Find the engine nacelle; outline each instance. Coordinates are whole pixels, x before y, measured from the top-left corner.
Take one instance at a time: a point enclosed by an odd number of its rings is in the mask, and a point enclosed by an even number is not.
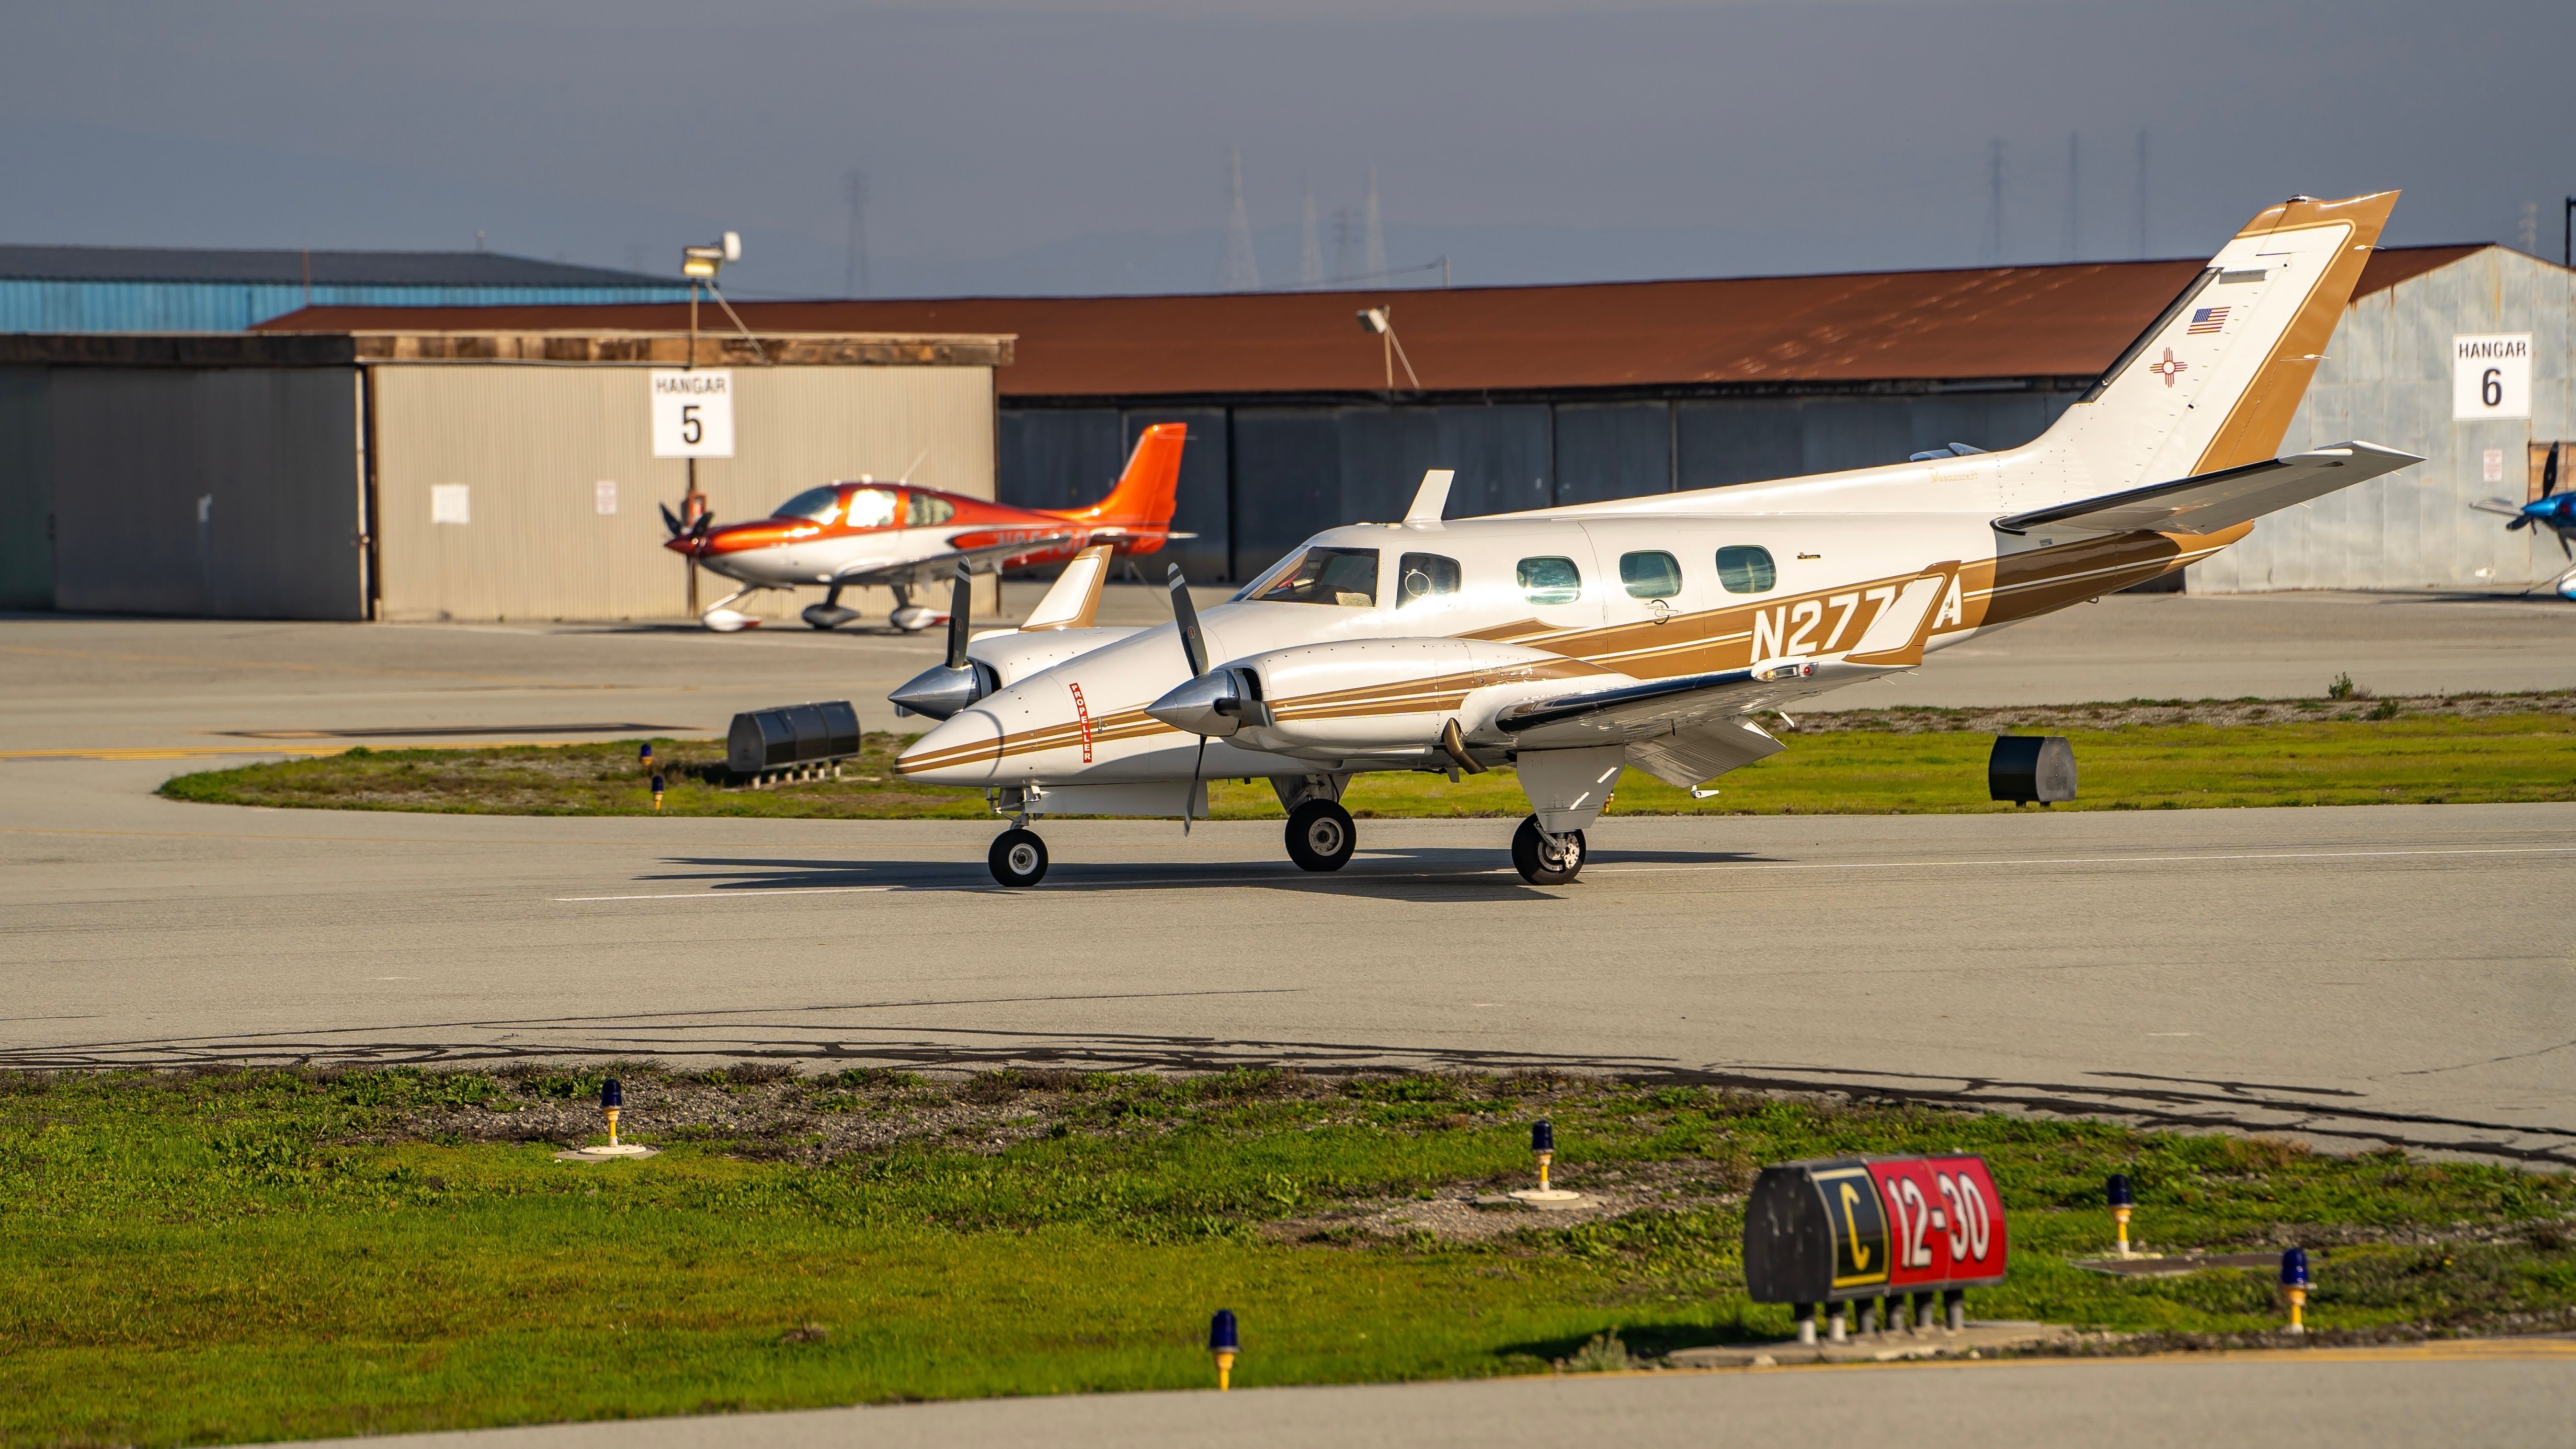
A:
[[[1418,757],[1439,752],[1444,730],[1454,721],[1471,749],[1481,743],[1499,752],[1506,739],[1491,727],[1495,714],[1511,704],[1617,681],[1621,677],[1580,661],[1516,645],[1445,637],[1340,641],[1281,649],[1234,660],[1180,686],[1149,706],[1148,713],[1180,729],[1232,740],[1238,747],[1305,758]]]

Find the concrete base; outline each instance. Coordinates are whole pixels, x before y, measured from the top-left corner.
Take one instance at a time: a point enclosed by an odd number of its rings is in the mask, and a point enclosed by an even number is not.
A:
[[[2279,1251],[2213,1255],[2175,1255],[2137,1254],[2125,1259],[2116,1257],[2073,1261],[2069,1266],[2121,1278],[2166,1277],[2219,1269],[2253,1270],[2278,1269],[2280,1258]],[[2324,1249],[2312,1250],[2311,1258],[2320,1259],[2326,1255]]]
[[[1879,1362],[1965,1356],[2033,1348],[2074,1336],[2074,1328],[2031,1321],[1972,1321],[1957,1332],[1936,1329],[1853,1334],[1847,1342],[1803,1344],[1793,1339],[1770,1343],[1702,1347],[1674,1351],[1668,1359],[1675,1368],[1769,1367],[1795,1364]]]
[[[1546,1190],[1534,1189],[1515,1190],[1506,1195],[1511,1199],[1538,1210],[1566,1210],[1581,1204],[1586,1200],[1583,1194],[1565,1189],[1551,1188]]]
[[[658,1155],[659,1149],[631,1144],[621,1144],[614,1146],[598,1146],[564,1151],[553,1154],[557,1160],[577,1162],[606,1162]]]

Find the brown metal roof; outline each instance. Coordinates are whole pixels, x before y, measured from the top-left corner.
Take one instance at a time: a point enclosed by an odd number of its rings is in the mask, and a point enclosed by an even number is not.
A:
[[[1393,305],[1397,332],[1425,391],[1447,393],[1901,382],[2093,375],[2108,365],[2205,263],[2197,259],[1879,273],[1441,290],[1072,298],[994,298],[740,303],[744,322],[757,332],[1016,334],[1016,359],[998,375],[1004,396],[1061,398],[1376,392],[1386,384],[1380,343],[1354,321],[1361,306]],[[261,325],[264,331],[670,330],[686,326],[684,305],[609,305],[455,308],[309,308]],[[2365,295],[2481,249],[2477,246],[2398,248],[2374,254],[2357,291]]]

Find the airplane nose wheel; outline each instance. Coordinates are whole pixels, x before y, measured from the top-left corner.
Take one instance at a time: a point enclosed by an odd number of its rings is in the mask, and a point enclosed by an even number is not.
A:
[[[1024,828],[1013,828],[1000,833],[988,852],[988,864],[995,880],[1005,887],[1024,887],[1037,885],[1046,874],[1049,861],[1046,847],[1038,835]]]
[[[1572,882],[1579,874],[1585,859],[1586,844],[1583,831],[1571,831],[1551,838],[1542,833],[1534,815],[1524,819],[1512,840],[1512,857],[1516,868],[1526,881],[1534,885],[1559,885]]]
[[[1286,828],[1286,847],[1291,858],[1300,868],[1312,872],[1334,872],[1346,864],[1355,849],[1355,831],[1351,815],[1335,802],[1311,799],[1291,813]]]

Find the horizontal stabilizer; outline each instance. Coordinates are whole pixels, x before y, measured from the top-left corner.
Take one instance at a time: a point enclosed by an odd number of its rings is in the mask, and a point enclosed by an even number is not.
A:
[[[1029,631],[1087,628],[1093,626],[1114,546],[1098,543],[1082,550],[1067,567],[1020,628]]]
[[[2036,528],[2057,525],[2104,532],[2146,531],[2194,535],[2211,534],[2422,461],[2418,456],[2364,442],[2347,443],[2000,518],[1993,525],[2004,533],[2025,534]]]

